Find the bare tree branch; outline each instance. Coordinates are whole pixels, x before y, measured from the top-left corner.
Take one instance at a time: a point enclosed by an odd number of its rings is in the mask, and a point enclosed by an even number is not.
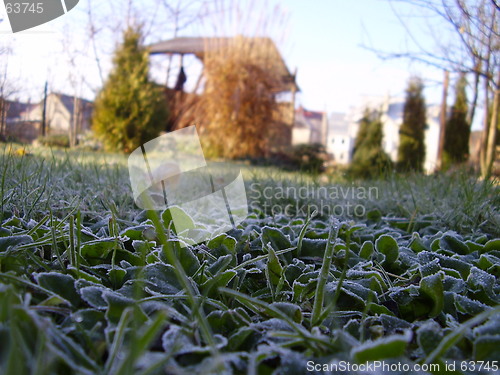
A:
[[[91,43],[95,61],[97,66],[98,71],[101,85],[104,83],[104,76],[100,56],[98,52],[96,39],[100,31],[97,27],[93,16],[91,0],[88,0],[87,14],[88,22],[88,30],[90,42]]]
[[[500,11],[500,3],[499,3],[495,0],[491,0],[491,1],[498,11]]]

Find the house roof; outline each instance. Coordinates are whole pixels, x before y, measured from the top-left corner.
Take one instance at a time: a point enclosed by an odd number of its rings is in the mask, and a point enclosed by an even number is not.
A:
[[[193,54],[202,60],[206,51],[214,51],[228,46],[236,39],[233,37],[179,37],[156,43],[149,46],[151,55],[160,54]],[[281,77],[284,84],[283,91],[290,91],[294,84],[296,90],[300,91],[296,84],[294,75],[291,74],[275,44],[270,37],[240,37],[263,48],[267,53],[270,61],[274,64]]]
[[[54,95],[58,97],[62,103],[70,113],[74,113],[74,103],[75,97],[59,93],[53,93],[50,95]],[[87,111],[92,110],[93,104],[92,102],[87,100],[83,99],[80,98],[83,108],[84,112]]]
[[[322,120],[324,115],[324,113],[323,112],[315,111],[308,110],[302,107],[299,107],[296,111],[297,113],[302,115],[307,119]]]
[[[6,118],[9,119],[17,119],[21,117],[23,113],[29,110],[35,106],[32,104],[6,100],[5,102],[7,110]]]
[[[402,102],[393,103],[389,104],[387,111],[387,115],[393,119],[393,120],[397,120],[401,118],[403,114],[404,110],[404,101],[400,101]]]
[[[325,114],[322,112],[307,110],[301,106],[296,109],[296,114],[294,127],[299,128],[308,128],[316,132],[321,132],[323,120]]]
[[[211,43],[206,43],[206,41],[213,38],[189,37],[178,37],[172,39],[155,43],[150,46],[150,54],[188,54],[203,55],[207,48],[210,48]],[[227,43],[226,38],[220,38],[223,43]]]
[[[57,93],[53,92],[48,95],[48,97],[55,97],[59,99],[59,100],[69,113],[70,114],[74,114],[74,103],[75,97],[67,95],[61,93]],[[91,118],[93,109],[93,102],[80,98],[81,102],[81,106],[83,118],[88,121]],[[43,98],[38,105],[39,106],[43,106]]]

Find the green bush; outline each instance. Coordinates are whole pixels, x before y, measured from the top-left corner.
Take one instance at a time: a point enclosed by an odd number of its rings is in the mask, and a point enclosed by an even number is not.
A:
[[[324,171],[324,164],[328,157],[325,149],[323,145],[315,143],[317,144],[303,144],[297,145],[292,147],[288,154],[291,162],[294,167],[299,170],[314,173],[319,173]]]
[[[380,120],[380,114],[376,111],[372,113],[370,110],[366,109],[363,117],[360,121],[360,127],[356,138],[354,150],[353,159],[348,171],[351,176],[355,178],[375,178],[383,174],[392,169],[392,162],[390,158],[385,152],[382,146],[383,133],[382,124]]]
[[[70,144],[69,136],[65,134],[52,134],[54,135],[49,135],[42,137],[38,137],[38,141],[41,145],[49,147],[56,147],[67,148],[71,145]]]
[[[328,155],[323,145],[319,144],[300,144],[298,145],[292,146],[287,149],[280,152],[276,152],[266,157],[252,158],[244,158],[239,160],[249,160],[252,165],[269,166],[274,166],[289,171],[299,171],[309,173],[320,173],[325,171],[325,161],[328,160]]]
[[[252,165],[269,166],[274,166],[287,171],[299,171],[309,173],[320,173],[325,171],[325,162],[328,158],[328,155],[322,145],[318,144],[302,144],[298,145],[292,146],[287,149],[280,152],[276,152],[266,157],[240,159],[243,160],[249,160]]]

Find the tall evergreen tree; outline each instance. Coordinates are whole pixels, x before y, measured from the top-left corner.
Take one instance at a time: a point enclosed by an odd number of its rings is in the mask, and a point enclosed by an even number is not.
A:
[[[447,119],[443,153],[443,167],[446,169],[452,164],[465,162],[468,158],[469,152],[470,125],[467,121],[467,115],[468,109],[466,91],[466,87],[467,83],[465,74],[462,74],[457,83],[456,86],[455,102],[451,109],[450,117]]]
[[[355,142],[353,158],[349,171],[353,177],[368,178],[373,178],[379,175],[385,171],[391,168],[392,164],[390,158],[384,151],[382,146],[383,134],[382,123],[380,120],[380,114],[376,112],[372,112],[367,108],[361,120]]]
[[[165,126],[167,117],[165,96],[163,95],[162,90],[149,79],[149,57],[147,49],[142,45],[141,30],[129,27],[124,33],[122,43],[115,52],[112,71],[96,99],[93,121],[93,128],[96,134],[103,142],[106,149],[110,151],[119,151],[130,152],[144,143],[156,137]]]
[[[426,116],[426,109],[425,100],[423,96],[423,84],[420,78],[416,77],[411,77],[406,93],[406,98],[404,107],[403,120],[399,133],[400,137],[398,152],[398,168],[403,171],[411,171],[422,172],[425,158],[425,138]]]

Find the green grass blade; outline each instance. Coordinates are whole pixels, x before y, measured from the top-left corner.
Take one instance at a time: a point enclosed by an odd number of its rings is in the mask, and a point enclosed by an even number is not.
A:
[[[323,259],[323,263],[321,267],[316,289],[315,297],[311,317],[311,326],[315,326],[319,324],[322,313],[324,300],[325,287],[331,267],[334,250],[334,246],[337,238],[339,228],[332,225],[330,229],[328,240]]]

